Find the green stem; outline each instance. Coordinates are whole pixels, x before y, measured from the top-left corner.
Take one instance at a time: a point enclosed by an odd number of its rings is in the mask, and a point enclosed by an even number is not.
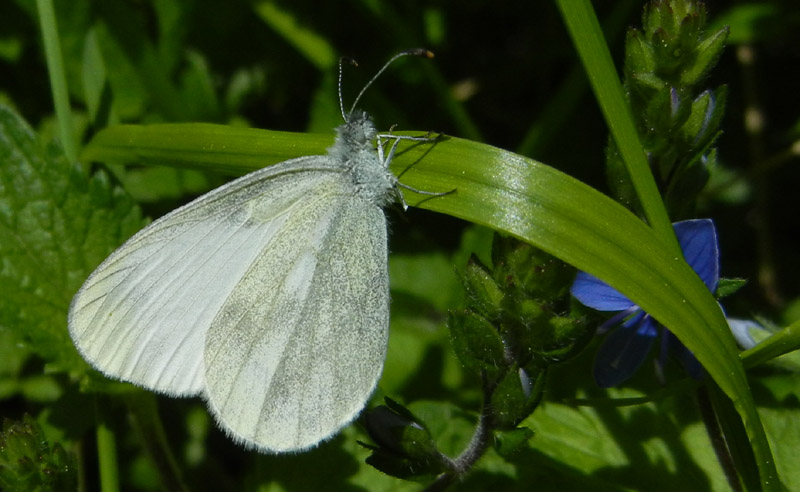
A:
[[[65,154],[71,162],[76,162],[78,153],[73,124],[68,89],[61,50],[56,19],[52,0],[37,0],[37,6],[51,87],[58,123],[61,142]]]
[[[101,418],[98,423],[96,432],[101,492],[119,492],[119,471],[116,446],[116,439],[113,430],[109,428],[105,421]]]
[[[446,489],[457,479],[465,475],[485,453],[489,446],[493,428],[491,424],[491,400],[496,384],[487,382],[484,376],[483,384],[484,388],[483,403],[478,422],[470,442],[464,451],[455,459],[441,456],[451,470],[437,477],[435,481],[426,488],[423,492],[440,492]]]
[[[755,243],[757,250],[758,273],[757,278],[765,298],[773,307],[781,308],[785,302],[779,287],[779,275],[774,254],[775,248],[770,208],[773,198],[770,193],[768,183],[769,176],[759,172],[758,179],[754,180]],[[766,162],[766,155],[764,137],[764,123],[767,118],[762,109],[758,88],[757,50],[753,45],[743,44],[736,48],[737,59],[741,68],[743,92],[747,110],[745,114],[744,127],[747,137],[751,170],[756,170]]]
[[[162,423],[158,414],[156,398],[151,392],[137,392],[126,399],[132,418],[132,422],[138,431],[142,441],[159,474],[163,490],[174,492],[184,492],[188,490],[182,478],[181,471],[175,458],[171,451]]]

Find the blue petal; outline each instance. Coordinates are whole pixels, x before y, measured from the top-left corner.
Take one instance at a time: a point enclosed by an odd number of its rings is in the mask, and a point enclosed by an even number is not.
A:
[[[583,304],[594,309],[601,311],[620,311],[628,309],[635,306],[633,302],[615,289],[596,277],[581,271],[577,275],[570,289],[571,294]]]
[[[727,318],[728,323],[733,335],[740,347],[746,350],[752,348],[769,334],[762,326],[752,320],[748,320],[732,318]],[[758,340],[754,339],[754,334],[758,336]]]
[[[712,219],[694,219],[675,223],[673,226],[685,258],[687,262],[704,282],[711,292],[715,292],[719,278],[719,252],[716,232]]]
[[[608,335],[603,342],[596,356],[594,366],[594,375],[597,385],[604,388],[615,386],[629,379],[647,358],[657,334],[656,323],[651,316],[641,313],[632,319],[640,320],[639,324],[626,323]]]

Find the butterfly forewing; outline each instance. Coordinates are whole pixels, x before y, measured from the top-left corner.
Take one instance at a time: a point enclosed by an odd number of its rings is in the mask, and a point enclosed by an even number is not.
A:
[[[305,200],[315,184],[341,174],[334,161],[328,157],[316,156],[291,160],[245,176],[213,191],[161,218],[135,235],[103,262],[88,279],[73,300],[70,310],[69,326],[72,337],[83,356],[104,373],[158,391],[175,395],[191,395],[201,393],[205,387],[203,353],[207,331],[239,281],[282,229],[288,210]]]

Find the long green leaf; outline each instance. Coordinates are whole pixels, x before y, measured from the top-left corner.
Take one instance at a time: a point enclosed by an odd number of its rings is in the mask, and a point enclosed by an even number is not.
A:
[[[713,296],[680,255],[676,255],[653,230],[625,208],[600,192],[557,170],[536,161],[483,144],[454,138],[444,138],[436,144],[404,146],[391,167],[403,183],[417,189],[436,192],[455,191],[445,196],[435,197],[404,193],[408,204],[455,216],[518,237],[611,284],[664,324],[693,352],[724,392],[732,399],[743,419],[759,461],[765,490],[777,482],[766,437],[755,409],[738,353],[723,314]],[[86,149],[83,159],[133,162],[226,170],[234,174],[302,155],[322,154],[332,143],[332,136],[299,134],[204,124],[164,124],[160,125],[111,127],[99,133]]]
[[[606,280],[671,329],[697,356],[720,385],[735,401],[749,394],[735,346],[720,308],[708,290],[682,258],[672,253],[648,226],[622,206],[590,187],[544,164],[486,145],[454,138],[446,138],[435,144],[404,147],[391,166],[404,184],[426,191],[456,191],[443,197],[420,196],[406,191],[406,199],[409,204],[448,214],[516,236],[551,253],[581,269]],[[203,124],[169,124],[163,125],[114,127],[100,132],[85,150],[84,159],[120,161],[224,169],[239,173],[300,155],[322,154],[332,142],[332,136],[286,133]]]

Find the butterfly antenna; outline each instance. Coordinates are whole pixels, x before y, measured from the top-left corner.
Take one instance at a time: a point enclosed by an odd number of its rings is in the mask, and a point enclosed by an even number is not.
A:
[[[342,90],[343,66],[345,62],[352,65],[357,67],[358,65],[355,59],[348,57],[340,57],[339,61],[338,72],[338,88],[339,104],[341,113],[344,121],[346,122],[348,119],[344,109]]]
[[[434,54],[430,51],[426,49],[413,49],[398,53],[389,60],[367,83],[358,94],[350,110],[347,114],[349,116],[353,111],[357,105],[360,99],[365,92],[386,69],[396,60],[401,57],[410,55],[417,56],[422,56],[430,59],[434,57]],[[341,95],[341,62],[340,65],[340,77],[339,81],[340,105],[345,121],[349,118],[344,114]]]

